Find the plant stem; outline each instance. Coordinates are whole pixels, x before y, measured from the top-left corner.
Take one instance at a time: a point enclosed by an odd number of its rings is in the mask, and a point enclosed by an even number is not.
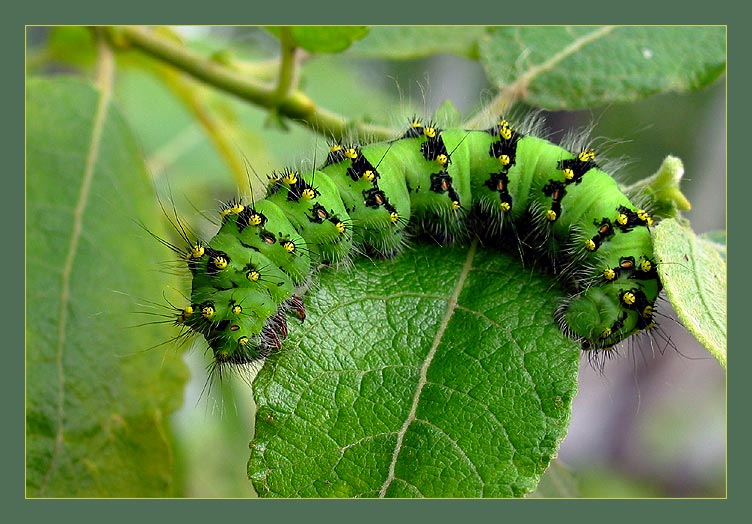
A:
[[[282,27],[280,36],[281,48],[281,55],[277,85],[276,90],[276,96],[279,101],[285,100],[289,95],[297,87],[298,65],[296,61],[296,47],[289,27]]]
[[[212,86],[239,97],[258,106],[276,110],[279,114],[294,120],[325,136],[339,140],[352,134],[368,136],[376,140],[394,137],[393,130],[379,126],[355,123],[337,114],[317,106],[309,97],[294,87],[294,78],[281,80],[278,86],[270,86],[244,76],[235,69],[206,58],[200,54],[176,42],[145,28],[133,26],[111,28],[113,40],[118,43],[127,44],[171,65]],[[284,98],[279,98],[281,90],[291,88]]]

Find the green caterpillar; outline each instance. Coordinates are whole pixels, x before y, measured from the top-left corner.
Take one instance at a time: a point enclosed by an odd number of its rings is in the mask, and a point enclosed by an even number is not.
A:
[[[287,333],[286,315],[292,312],[305,319],[305,310],[299,291],[318,264],[341,264],[357,250],[392,256],[406,243],[406,232],[421,231],[447,242],[477,233],[497,243],[517,241],[524,230],[543,240],[538,246],[552,253],[553,265],[571,285],[572,294],[555,313],[563,332],[580,342],[584,350],[607,350],[633,334],[652,327],[655,302],[661,289],[653,254],[650,228],[654,221],[647,212],[634,206],[609,174],[599,168],[591,148],[575,153],[541,138],[529,136],[502,119],[488,130],[441,129],[413,118],[402,138],[363,146],[333,144],[322,167],[306,174],[289,169],[269,176],[266,198],[250,205],[234,200],[221,210],[222,224],[216,236],[207,242],[191,242],[185,258],[192,275],[191,304],[177,312],[176,323],[204,336],[212,350],[216,366],[256,362],[280,348]],[[502,230],[515,232],[511,239]]]

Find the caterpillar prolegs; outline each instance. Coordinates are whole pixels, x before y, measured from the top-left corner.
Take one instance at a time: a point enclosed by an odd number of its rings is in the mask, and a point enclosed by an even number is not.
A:
[[[287,332],[286,315],[291,312],[306,317],[299,291],[318,264],[340,264],[358,250],[390,256],[399,252],[410,232],[423,231],[445,242],[478,234],[487,243],[518,242],[525,230],[570,286],[572,294],[555,313],[562,330],[588,350],[606,350],[635,333],[652,327],[654,305],[661,288],[653,255],[650,229],[654,220],[623,193],[611,175],[600,168],[593,149],[571,152],[546,140],[525,133],[503,118],[487,130],[442,129],[414,118],[401,138],[368,145],[333,144],[323,165],[307,174],[289,169],[270,175],[265,199],[249,203],[234,201],[222,208],[220,230],[209,242],[193,242],[185,256],[193,278],[190,304],[177,313],[177,323],[206,337],[218,366],[259,361],[279,347]]]

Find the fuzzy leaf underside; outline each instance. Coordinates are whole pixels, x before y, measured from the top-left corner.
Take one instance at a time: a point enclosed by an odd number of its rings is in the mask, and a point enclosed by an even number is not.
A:
[[[667,294],[682,323],[726,369],[727,363],[727,267],[718,243],[698,236],[688,227],[673,219],[661,221],[655,229],[654,241],[659,273]]]
[[[578,347],[562,335],[552,316],[562,293],[552,280],[520,266],[519,260],[485,249],[420,245],[390,261],[359,260],[348,274],[322,271],[320,283],[306,296],[309,317],[291,336],[285,349],[266,363],[253,384],[258,410],[248,472],[260,497],[518,497],[533,490],[566,433],[577,385]]]

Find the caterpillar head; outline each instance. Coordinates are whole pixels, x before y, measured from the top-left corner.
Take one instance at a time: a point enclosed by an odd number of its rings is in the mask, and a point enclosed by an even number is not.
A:
[[[305,312],[301,298],[293,296],[278,306],[262,294],[245,293],[242,301],[235,299],[239,292],[228,290],[215,290],[210,299],[200,303],[190,305],[178,313],[177,322],[203,335],[209,344],[217,365],[251,363],[262,360],[274,351],[281,349],[282,341],[287,335],[287,312],[294,311],[302,321],[305,317]]]

